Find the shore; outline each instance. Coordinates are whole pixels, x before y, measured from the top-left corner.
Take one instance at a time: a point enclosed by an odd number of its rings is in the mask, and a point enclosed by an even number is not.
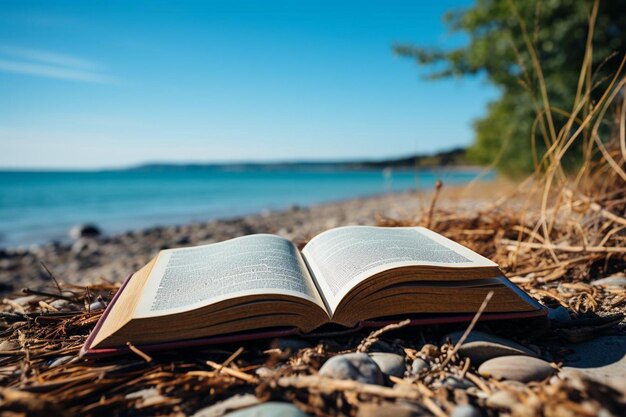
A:
[[[129,274],[139,269],[162,249],[212,243],[254,233],[268,233],[277,234],[297,242],[302,242],[325,230],[335,227],[349,225],[374,225],[378,216],[408,218],[416,216],[424,206],[427,193],[412,191],[367,197],[305,207],[293,206],[283,211],[266,211],[253,215],[181,225],[133,230],[116,235],[91,238],[80,238],[69,244],[51,243],[33,246],[27,249],[0,249],[0,292],[7,293],[18,291],[26,287],[34,289],[53,284],[41,263],[45,265],[58,280],[64,283],[89,284],[105,281],[115,282],[122,280]]]
[[[104,282],[118,282],[144,265],[162,249],[214,243],[241,236],[258,233],[277,234],[298,243],[306,242],[315,235],[331,228],[349,225],[375,225],[380,217],[399,219],[417,218],[430,203],[433,190],[413,190],[404,192],[389,193],[304,207],[294,206],[282,211],[265,211],[251,215],[172,226],[162,226],[132,230],[118,234],[76,239],[73,243],[61,243],[55,242],[23,248],[0,249],[0,292],[5,294],[18,291],[24,288],[37,289],[54,284],[42,264],[46,266],[59,282],[71,284],[91,284]],[[514,185],[503,180],[495,180],[459,186],[444,186],[439,204],[462,204],[464,209],[471,210],[492,201],[504,191],[513,189]]]

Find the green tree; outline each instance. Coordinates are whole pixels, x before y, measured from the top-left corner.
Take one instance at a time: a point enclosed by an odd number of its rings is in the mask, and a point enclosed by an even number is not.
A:
[[[405,44],[394,45],[395,53],[412,58],[420,65],[429,67],[430,71],[425,77],[434,79],[464,76],[484,73],[490,82],[500,88],[500,97],[488,105],[486,116],[474,122],[475,140],[468,152],[469,159],[479,163],[490,163],[498,158],[497,168],[512,175],[531,171],[534,167],[531,146],[531,134],[539,109],[537,104],[541,99],[540,83],[532,64],[530,51],[524,41],[523,32],[524,28],[537,54],[542,70],[557,132],[568,118],[559,114],[559,110],[571,111],[575,99],[580,71],[584,61],[589,22],[594,2],[586,0],[478,0],[471,8],[449,12],[443,18],[450,31],[464,33],[470,38],[466,46],[449,50]],[[596,85],[591,96],[596,99],[602,94],[610,76],[616,72],[626,50],[626,5],[624,1],[606,0],[599,3],[593,38],[593,78],[588,85]],[[564,162],[566,166],[581,159],[582,147],[579,143]],[[537,139],[537,152],[540,156],[545,150],[542,139]],[[540,124],[535,124],[537,138],[541,128],[548,129]]]

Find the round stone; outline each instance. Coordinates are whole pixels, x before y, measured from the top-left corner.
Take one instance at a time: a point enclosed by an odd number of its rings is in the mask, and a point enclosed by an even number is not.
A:
[[[555,369],[551,367],[549,363],[540,359],[526,356],[504,356],[491,359],[483,363],[478,370],[481,375],[487,377],[492,377],[503,380],[513,380],[523,382],[538,381],[543,380],[555,373]]]
[[[548,316],[549,320],[556,322],[560,322],[562,323],[567,322],[571,320],[571,318],[567,309],[562,306],[560,306],[556,308],[550,308],[548,311]]]
[[[62,356],[50,362],[49,367],[51,368],[69,363],[70,362],[76,357],[73,356]]]
[[[429,367],[428,363],[424,360],[420,358],[416,358],[412,363],[411,368],[411,373],[412,375],[417,376],[422,372],[429,369]]]
[[[489,396],[486,401],[486,405],[491,408],[502,409],[510,410],[519,402],[516,396],[512,392],[506,391],[496,391]]]
[[[280,402],[268,402],[261,404],[235,411],[224,415],[224,417],[308,417],[309,415],[305,413],[292,404]]]
[[[95,312],[104,309],[104,305],[103,303],[99,301],[95,301],[89,305],[89,311],[91,312]]]
[[[468,336],[463,344],[459,347],[458,354],[462,357],[469,357],[473,364],[478,365],[490,359],[503,356],[518,355],[536,356],[535,352],[528,348],[514,341],[485,333],[480,331],[473,331]],[[443,340],[449,339],[454,346],[463,334],[462,330],[448,334]]]
[[[459,406],[455,407],[451,414],[451,417],[481,417],[481,413],[477,408],[469,404],[459,405]]]
[[[381,371],[388,376],[403,377],[406,370],[406,366],[404,357],[393,353],[375,352],[368,354],[378,366]]]
[[[442,385],[446,386],[453,389],[460,389],[464,390],[475,386],[472,382],[467,380],[458,378],[453,376],[448,376],[442,381]]]
[[[590,283],[593,285],[601,286],[618,287],[626,287],[626,276],[614,275],[616,276],[612,276],[600,279],[595,280]]]
[[[364,353],[350,353],[336,356],[335,356],[326,361],[319,371],[320,375],[332,378],[346,380],[353,380],[369,384],[377,384],[382,385],[384,381],[383,374],[374,360]]]

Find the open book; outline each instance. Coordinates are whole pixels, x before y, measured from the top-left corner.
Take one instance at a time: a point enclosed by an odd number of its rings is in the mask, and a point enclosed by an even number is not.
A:
[[[288,327],[308,333],[330,322],[352,328],[364,321],[392,316],[410,316],[416,314],[436,314],[446,318],[452,314],[471,314],[476,312],[490,290],[495,293],[485,311],[489,313],[520,313],[519,317],[542,314],[542,308],[503,276],[496,264],[468,249],[423,227],[390,228],[361,226],[349,226],[329,230],[313,238],[300,252],[292,242],[276,235],[258,234],[202,246],[163,250],[148,264],[130,278],[107,309],[85,346],[84,351],[123,347],[128,342],[143,346],[213,337],[241,332],[251,334],[270,329]]]

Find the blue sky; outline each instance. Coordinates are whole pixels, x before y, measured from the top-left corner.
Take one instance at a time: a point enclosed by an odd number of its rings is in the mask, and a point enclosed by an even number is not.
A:
[[[85,168],[116,167],[156,161],[189,162],[382,158],[442,150],[472,142],[471,121],[484,113],[486,102],[498,93],[480,78],[431,82],[421,78],[422,71],[410,60],[393,55],[392,44],[399,41],[432,46],[462,45],[464,38],[447,32],[441,16],[448,9],[468,6],[469,1],[145,1],[55,1],[3,0],[0,9],[0,168]]]

